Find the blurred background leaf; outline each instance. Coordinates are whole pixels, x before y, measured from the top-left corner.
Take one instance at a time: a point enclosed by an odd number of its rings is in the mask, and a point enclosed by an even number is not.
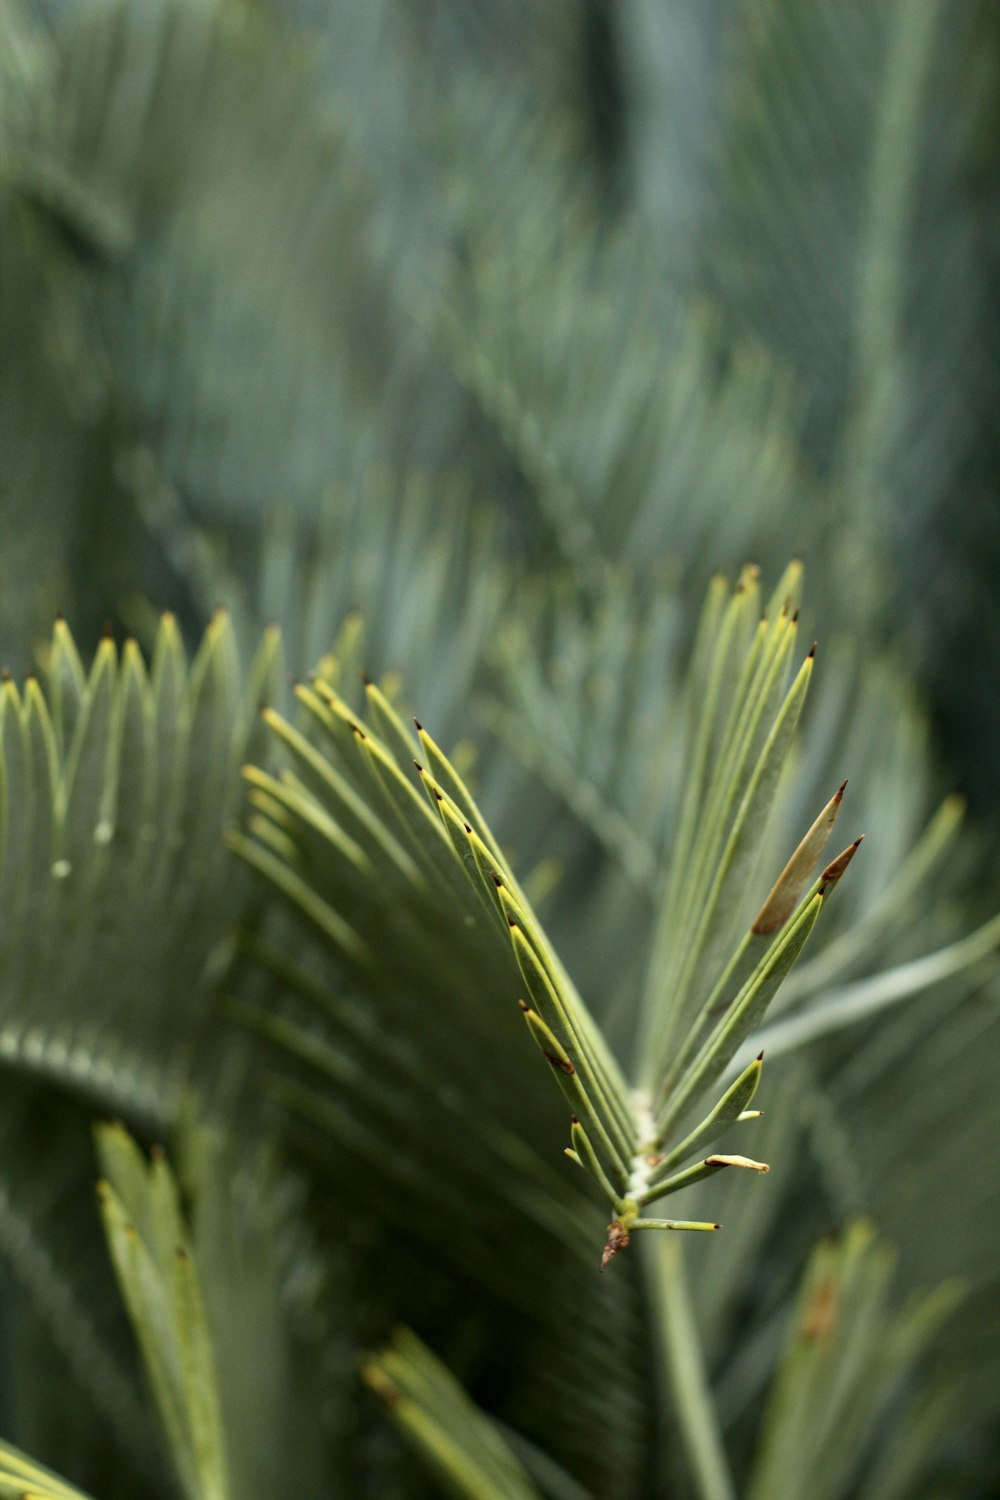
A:
[[[291,702],[280,672],[338,672],[336,691],[360,713],[365,671],[404,718],[411,709],[453,757],[618,1056],[626,1052],[663,869],[683,796],[680,766],[691,713],[688,661],[708,580],[753,558],[771,587],[796,552],[810,563],[801,631],[821,636],[815,687],[761,848],[760,872],[776,870],[845,776],[844,818],[867,839],[811,948],[776,1001],[753,1150],[773,1163],[766,1183],[722,1173],[690,1197],[737,1230],[685,1250],[691,1311],[703,1342],[703,1409],[712,1414],[736,1491],[765,1485],[780,1439],[801,1269],[814,1253],[882,1293],[883,1252],[847,1230],[837,1250],[813,1250],[829,1228],[868,1218],[896,1248],[885,1328],[958,1276],[966,1293],[931,1336],[932,1360],[906,1365],[861,1475],[824,1470],[833,1495],[992,1495],[1000,1478],[996,1175],[982,1168],[982,1148],[997,1132],[994,929],[1000,900],[989,852],[997,827],[998,700],[996,349],[1000,28],[990,0],[0,0],[0,658],[13,670],[5,690],[0,1237],[2,1411],[11,1435],[96,1494],[167,1493],[133,1351],[103,1258],[90,1185],[89,1116],[124,1112],[145,1145],[177,1132],[188,1088],[239,1143],[233,1181],[254,1180],[261,1135],[282,1141],[258,1205],[282,1308],[253,1357],[278,1369],[287,1324],[310,1331],[314,1409],[331,1493],[419,1496],[432,1482],[356,1380],[362,1354],[412,1323],[544,1494],[697,1494],[683,1445],[659,1393],[646,1271],[612,1286],[553,1278],[544,1318],[532,1308],[533,1269],[515,1174],[464,1161],[487,1259],[457,1275],[466,1241],[435,1254],[426,1157],[469,1106],[446,1088],[429,1034],[376,1037],[413,1151],[384,1158],[384,1135],[364,1116],[375,990],[222,852],[221,833],[239,819],[238,765],[261,756],[256,704]],[[559,1158],[559,1104],[504,1052],[509,1109],[538,1126],[541,1181],[569,1213],[596,1214]],[[566,1299],[587,1285],[579,1327],[554,1335]],[[615,1330],[598,1374],[578,1359],[610,1325]],[[262,1026],[238,1025],[217,999],[218,981]],[[128,796],[145,808],[148,847],[135,843]],[[226,1386],[252,1363],[242,1343],[227,1364]],[[212,1298],[246,1284],[223,1268]]]

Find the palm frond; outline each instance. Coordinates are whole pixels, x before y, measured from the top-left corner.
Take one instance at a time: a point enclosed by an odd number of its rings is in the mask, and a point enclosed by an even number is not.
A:
[[[184,1493],[192,1500],[226,1500],[231,1493],[221,1408],[212,1346],[197,1269],[182,1218],[178,1188],[161,1152],[149,1164],[122,1127],[108,1126],[97,1133],[103,1176],[99,1188],[101,1208],[113,1263],[147,1371],[153,1396]]]
[[[5,1500],[90,1500],[83,1491],[69,1484],[51,1471],[42,1467],[10,1445],[0,1442],[0,1495]]]
[[[3,861],[0,892],[8,917],[0,947],[5,1016],[0,1046],[5,1061],[86,1091],[107,1105],[160,1117],[171,1109],[195,1048],[212,1020],[205,971],[240,903],[220,837],[235,812],[239,764],[255,741],[256,705],[274,695],[280,643],[272,631],[243,680],[229,623],[221,616],[213,622],[190,666],[173,617],[162,621],[149,669],[135,644],[103,641],[89,670],[84,669],[66,624],[58,621],[44,659],[42,681],[31,675],[20,689],[8,677],[0,694],[3,803]]]
[[[363,1371],[367,1383],[384,1399],[393,1418],[424,1458],[433,1464],[449,1492],[469,1500],[539,1500],[540,1493],[504,1441],[494,1424],[478,1409],[452,1375],[411,1332],[400,1329],[389,1347],[368,1359]]]
[[[385,960],[364,935],[381,929],[392,933],[392,962],[397,974],[426,969],[425,945],[435,929],[455,956],[465,949],[472,984],[492,974],[495,1000],[484,994],[473,1011],[458,996],[446,1025],[471,1066],[497,1022],[490,1008],[518,995],[527,1026],[570,1104],[572,1123],[569,1155],[594,1178],[613,1211],[609,1251],[621,1249],[633,1228],[715,1228],[711,1223],[643,1219],[643,1205],[729,1166],[762,1166],[740,1156],[713,1156],[681,1173],[671,1170],[747,1111],[760,1075],[755,1064],[676,1151],[664,1152],[665,1135],[709,1081],[718,1076],[789,970],[854,847],[805,893],[804,854],[782,881],[784,923],[769,915],[766,935],[752,932],[700,1007],[687,1015],[683,996],[654,997],[656,1059],[645,1079],[658,1096],[637,1107],[620,1066],[547,938],[494,835],[453,764],[419,724],[418,790],[403,768],[415,741],[376,686],[367,689],[371,715],[380,732],[360,720],[322,678],[297,692],[318,745],[274,713],[268,719],[295,765],[281,778],[250,772],[253,822],[233,846],[293,903],[371,986],[385,974]],[[685,984],[710,945],[712,914],[719,910],[724,937],[732,925],[733,891],[742,888],[791,737],[812,663],[810,654],[785,698],[783,680],[795,632],[788,609],[755,632],[756,576],[748,573],[719,624],[720,645],[707,639],[689,691],[707,693],[708,705],[695,733],[701,768],[688,779],[708,808],[688,807],[688,824],[699,829],[700,843],[681,835],[677,869],[694,868],[696,879],[678,891],[684,918],[673,917],[677,936],[694,932],[687,954],[672,959]],[[669,1060],[663,1014],[676,1019],[684,1044]],[[823,840],[807,834],[809,864],[817,863]]]
[[[805,1275],[786,1349],[766,1415],[761,1447],[748,1493],[755,1500],[778,1493],[792,1497],[812,1495],[827,1500],[849,1493],[856,1472],[880,1428],[880,1420],[914,1360],[923,1352],[938,1325],[956,1303],[956,1288],[947,1286],[917,1299],[898,1313],[889,1304],[893,1254],[877,1242],[871,1226],[859,1221],[848,1228],[839,1242],[818,1245]],[[931,1427],[924,1435],[925,1442],[939,1436]]]

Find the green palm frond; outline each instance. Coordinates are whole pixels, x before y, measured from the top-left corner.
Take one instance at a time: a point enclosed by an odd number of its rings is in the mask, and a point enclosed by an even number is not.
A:
[[[213,1352],[197,1270],[182,1218],[177,1185],[161,1153],[149,1165],[123,1128],[112,1126],[99,1131],[98,1142],[103,1174],[99,1189],[101,1208],[113,1263],[143,1357],[155,1402],[184,1493],[192,1500],[226,1500],[231,1491]]]
[[[369,722],[362,722],[322,678],[298,690],[312,738],[273,713],[268,719],[295,767],[281,778],[251,771],[252,824],[233,846],[280,890],[344,957],[367,986],[380,981],[386,967],[383,943],[374,949],[366,934],[384,932],[397,978],[426,985],[427,947],[435,930],[451,952],[456,980],[466,965],[480,1002],[470,1009],[463,984],[446,1010],[446,992],[437,996],[438,1016],[470,1069],[490,1055],[493,1079],[502,1017],[517,993],[528,1028],[559,1083],[572,1112],[571,1157],[595,1179],[613,1211],[609,1251],[622,1247],[634,1227],[713,1228],[713,1223],[644,1219],[644,1205],[728,1166],[764,1167],[741,1156],[712,1156],[683,1171],[676,1170],[747,1111],[759,1080],[760,1062],[750,1065],[702,1124],[665,1150],[666,1133],[725,1066],[790,968],[855,846],[804,892],[836,813],[836,802],[800,847],[752,929],[727,965],[709,947],[728,934],[786,753],[813,662],[810,654],[785,697],[783,681],[793,648],[794,624],[786,607],[757,629],[757,577],[748,573],[727,607],[714,589],[701,654],[688,690],[705,702],[695,738],[699,768],[687,780],[707,810],[691,803],[682,818],[677,870],[695,872],[676,892],[685,920],[674,915],[669,976],[654,954],[653,1030],[642,1051],[646,1104],[636,1104],[618,1062],[547,938],[499,845],[458,771],[421,726],[415,740],[377,686],[368,687]],[[716,967],[700,990],[691,982],[699,962]],[[417,782],[405,771],[419,742]],[[694,934],[683,952],[676,940]]]
[[[83,1491],[69,1484],[51,1471],[42,1467],[14,1448],[0,1441],[0,1495],[5,1500],[90,1500]]]
[[[877,1241],[871,1226],[859,1221],[848,1228],[838,1242],[819,1244],[807,1269],[788,1340],[764,1422],[762,1443],[748,1493],[754,1500],[778,1494],[827,1500],[847,1494],[904,1376],[956,1302],[956,1287],[944,1286],[895,1313],[888,1302],[894,1255]],[[910,1430],[910,1441],[931,1445],[941,1433],[930,1423],[922,1433]]]
[[[173,1464],[185,1494],[195,1500],[222,1500],[261,1483],[274,1496],[307,1494],[317,1482],[319,1439],[313,1352],[292,1339],[289,1309],[282,1305],[282,1273],[274,1239],[271,1175],[265,1162],[241,1163],[216,1138],[188,1125],[184,1182],[192,1201],[190,1227],[182,1207],[182,1188],[160,1150],[148,1160],[122,1126],[99,1126],[96,1140],[102,1173],[99,1196],[108,1246]]]
[[[540,1493],[488,1418],[479,1410],[451,1374],[412,1333],[400,1329],[390,1346],[368,1360],[363,1371],[365,1380],[385,1400],[393,1418],[428,1461],[432,1462],[451,1493],[469,1500],[539,1500]]]
[[[4,1010],[0,1047],[5,1061],[89,1092],[108,1104],[164,1115],[211,1020],[205,970],[240,905],[220,837],[236,811],[240,764],[256,742],[257,704],[274,696],[280,657],[277,633],[269,634],[244,680],[229,623],[216,618],[190,665],[174,618],[167,616],[160,626],[150,668],[133,642],[102,641],[89,671],[84,669],[66,624],[58,622],[44,658],[42,678],[29,677],[20,689],[8,677],[0,693],[3,805],[3,864],[0,891],[7,917],[0,949]]]

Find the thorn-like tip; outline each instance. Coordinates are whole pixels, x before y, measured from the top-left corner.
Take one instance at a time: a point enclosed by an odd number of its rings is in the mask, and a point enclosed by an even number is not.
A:
[[[366,671],[362,670],[360,673],[360,677],[362,682],[366,688],[372,687],[373,685],[371,677]]]
[[[416,769],[419,775],[423,776],[425,774],[424,769],[418,761],[414,759],[412,763]]]
[[[794,627],[798,623],[800,615],[800,609],[796,608],[791,618],[791,623]]]
[[[522,999],[524,998],[519,998],[517,1003],[520,1008],[522,1012],[527,1013],[530,1008],[527,1002]]]
[[[495,872],[491,872],[491,878],[498,890],[503,888],[503,879]]]
[[[511,929],[516,929],[518,925],[516,921],[511,915],[507,917],[508,924]]]
[[[757,1054],[756,1061],[762,1062],[764,1057],[764,1048]]]
[[[423,733],[423,726],[421,722],[414,716],[413,722],[418,732]]]
[[[571,1114],[570,1118],[571,1126],[579,1126],[579,1120],[577,1116]]]
[[[816,654],[817,646],[817,642],[813,641],[811,648],[807,655],[807,659],[814,659]]]
[[[836,794],[837,799],[842,798],[848,784],[848,779],[845,779],[840,786]]]
[[[443,795],[440,790],[436,787],[432,787],[432,791],[435,798],[439,803],[443,802]]]
[[[467,834],[471,836],[472,832],[473,832],[472,828],[468,823],[464,823],[463,826]]]

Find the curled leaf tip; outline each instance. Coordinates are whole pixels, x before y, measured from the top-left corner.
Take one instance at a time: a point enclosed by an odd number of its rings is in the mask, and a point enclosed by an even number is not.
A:
[[[707,1158],[707,1164],[712,1165],[738,1167],[764,1174],[769,1173],[769,1164],[740,1155],[722,1154],[715,1154]]]

